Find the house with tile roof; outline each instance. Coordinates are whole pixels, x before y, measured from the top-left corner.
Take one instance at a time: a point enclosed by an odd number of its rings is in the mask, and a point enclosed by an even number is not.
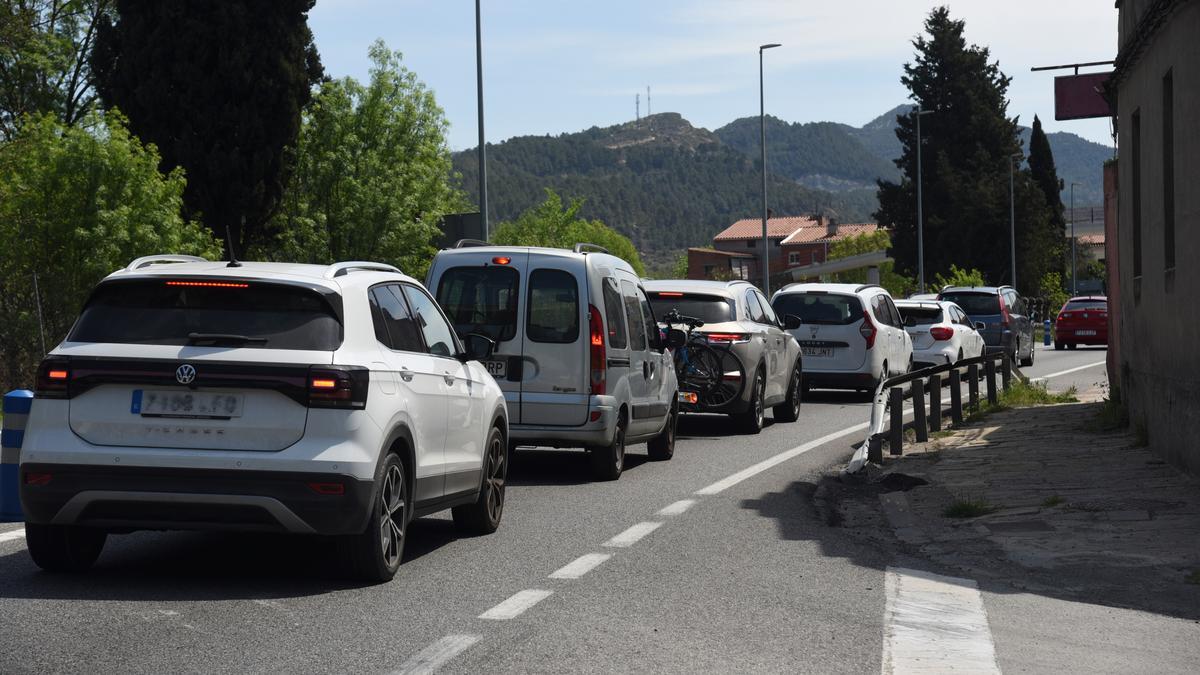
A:
[[[767,234],[770,245],[770,271],[773,276],[796,267],[825,262],[831,244],[840,240],[877,230],[878,226],[874,223],[838,224],[822,216],[769,217],[767,225]],[[718,278],[743,278],[753,280],[761,279],[762,233],[762,219],[749,218],[737,221],[714,236],[712,248],[693,248],[688,251],[688,277],[692,279]]]

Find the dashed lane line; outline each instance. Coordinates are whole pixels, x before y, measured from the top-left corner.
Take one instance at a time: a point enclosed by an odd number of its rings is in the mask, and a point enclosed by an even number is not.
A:
[[[658,511],[656,515],[663,516],[674,516],[683,514],[685,512],[697,502],[697,500],[691,499],[684,499],[675,502]]]
[[[826,435],[778,454],[731,475],[695,492],[698,495],[715,495],[737,484],[788,460],[848,435],[865,430],[869,426],[869,422],[863,422]]]
[[[1092,368],[1099,366],[1106,365],[1106,361],[1102,361],[1069,369],[1042,376],[1031,378],[1031,381],[1042,381]]]
[[[580,578],[612,557],[612,554],[602,553],[590,553],[582,556],[555,571],[549,575],[549,578],[556,579],[564,579],[571,580]]]
[[[517,617],[552,594],[552,590],[536,589],[529,589],[520,591],[482,614],[477,618],[491,620],[508,620]]]
[[[951,577],[910,569],[889,567],[885,574],[885,606],[882,675],[905,675],[911,673],[938,673],[961,672],[999,675],[995,649],[981,595],[974,580]]]
[[[415,654],[406,661],[396,670],[392,671],[392,675],[427,675],[433,673],[443,665],[481,640],[483,636],[475,635],[459,634],[461,635],[448,635],[433,643]]]
[[[609,547],[626,548],[631,546],[636,543],[662,525],[662,522],[652,521],[645,521],[634,525],[605,542],[602,546]]]
[[[24,539],[25,535],[24,527],[9,531],[0,533],[0,543],[11,541]]]

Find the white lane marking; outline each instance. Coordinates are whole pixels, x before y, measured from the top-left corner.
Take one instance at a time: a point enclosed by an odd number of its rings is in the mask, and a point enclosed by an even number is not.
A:
[[[792,458],[845,436],[865,430],[868,426],[869,422],[864,422],[827,435],[785,451],[742,470],[693,493],[699,495],[715,495],[741,482]]]
[[[604,542],[603,546],[610,547],[630,547],[662,525],[662,522],[644,521],[630,527],[621,533]]]
[[[15,540],[24,539],[25,535],[25,532],[23,527],[11,531],[0,533],[0,543]]]
[[[515,618],[552,594],[552,590],[528,589],[517,593],[478,616],[479,619],[504,620]]]
[[[1031,381],[1043,381],[1057,377],[1088,369],[1099,366],[1106,365],[1106,361],[1102,361],[1053,373],[1043,376],[1031,378]]]
[[[886,600],[882,670],[883,674],[968,672],[973,673],[1000,673],[982,597],[974,580],[944,576],[911,569],[889,567],[884,575]]]
[[[483,636],[477,635],[448,635],[433,643],[415,654],[407,660],[396,670],[392,671],[392,675],[425,675],[433,673],[443,665],[481,640]]]
[[[670,516],[681,515],[697,502],[697,500],[691,499],[684,499],[675,502],[658,511],[656,515],[663,516]]]
[[[549,575],[549,578],[556,579],[577,579],[583,576],[613,556],[611,554],[601,553],[590,553],[582,556],[555,571]]]

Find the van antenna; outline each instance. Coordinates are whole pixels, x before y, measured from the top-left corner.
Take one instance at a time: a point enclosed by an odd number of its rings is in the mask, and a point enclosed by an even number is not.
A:
[[[242,267],[241,263],[237,261],[232,238],[227,220],[225,224],[226,236],[226,244],[229,251],[230,260],[226,266],[230,268]],[[244,233],[245,218],[243,215],[241,220],[242,226],[242,230]]]

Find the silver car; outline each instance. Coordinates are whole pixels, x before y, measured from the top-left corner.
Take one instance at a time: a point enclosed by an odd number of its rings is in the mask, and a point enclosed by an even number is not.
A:
[[[792,422],[799,417],[803,375],[799,343],[786,331],[799,326],[799,318],[777,316],[768,301],[756,287],[745,281],[657,280],[643,283],[656,317],[660,319],[671,311],[704,321],[704,325],[696,330],[711,346],[728,349],[737,358],[740,367],[725,368],[725,379],[746,379],[736,382],[737,395],[714,406],[698,401],[682,401],[681,411],[725,413],[734,416],[743,430],[755,434],[763,427],[766,407],[771,406],[775,421]]]

